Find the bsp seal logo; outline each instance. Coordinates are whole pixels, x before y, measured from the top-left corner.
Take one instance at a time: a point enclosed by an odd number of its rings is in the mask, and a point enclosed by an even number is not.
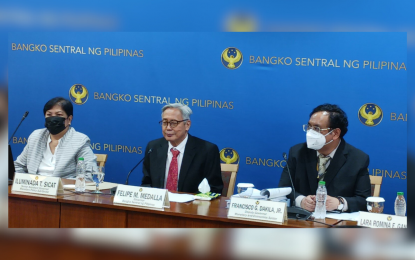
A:
[[[230,48],[226,48],[222,53],[221,58],[222,63],[226,68],[231,69],[236,69],[240,67],[243,61],[243,56],[241,52],[241,51],[234,47],[228,47]]]
[[[220,158],[223,163],[228,164],[239,164],[239,162],[240,158],[238,154],[234,149],[230,148],[225,148],[220,151]]]
[[[365,125],[371,127],[376,126],[382,121],[383,117],[383,113],[380,107],[373,103],[367,103],[360,108],[358,112],[358,116],[360,121]]]
[[[85,104],[88,99],[88,91],[85,86],[84,86],[81,84],[76,84],[72,86],[69,91],[69,96],[72,102],[78,105],[82,105]]]

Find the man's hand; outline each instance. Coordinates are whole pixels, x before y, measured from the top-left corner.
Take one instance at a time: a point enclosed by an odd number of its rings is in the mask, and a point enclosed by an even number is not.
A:
[[[329,211],[336,210],[340,204],[339,199],[335,197],[332,197],[327,195],[326,204],[326,210]]]
[[[314,195],[308,195],[308,196],[302,199],[301,203],[301,207],[309,211],[313,212],[315,210],[316,202],[316,196]]]

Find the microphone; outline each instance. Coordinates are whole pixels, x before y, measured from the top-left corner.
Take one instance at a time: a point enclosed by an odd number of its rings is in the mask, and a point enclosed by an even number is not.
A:
[[[25,118],[28,116],[29,112],[30,111],[26,111],[21,120],[19,124],[13,133],[8,142],[10,145],[10,142],[14,136],[16,132]]]
[[[131,169],[127,176],[127,178],[125,184],[125,185],[129,185],[128,184],[129,177],[130,175],[141,162],[152,152],[152,149],[149,149],[149,150],[141,160]]]
[[[283,157],[286,162],[286,164],[288,172],[292,187],[294,195],[293,203],[292,203],[295,207],[295,197],[296,199],[295,193],[295,189],[292,179],[288,163],[287,155],[284,151],[283,153]]]
[[[295,206],[295,197],[296,199],[295,192],[295,188],[292,179],[288,162],[287,156],[285,152],[283,152],[283,158],[285,159],[289,177],[290,179],[294,195],[293,204],[293,206],[287,208],[287,214],[288,218],[295,219],[302,219],[307,220],[311,215],[313,213],[300,207]]]

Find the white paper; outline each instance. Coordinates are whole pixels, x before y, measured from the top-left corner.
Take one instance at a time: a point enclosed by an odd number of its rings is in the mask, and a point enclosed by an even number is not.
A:
[[[114,187],[117,187],[118,185],[117,183],[105,182],[101,183],[100,182],[99,189],[101,190],[110,189]],[[96,189],[96,184],[93,182],[87,182],[85,188],[86,190],[90,190],[95,191]],[[66,190],[74,190],[75,188],[75,184],[67,184],[62,187]]]
[[[260,193],[261,191],[257,189],[254,188],[253,191],[252,195],[249,197],[252,199],[267,199],[267,197],[266,196],[262,196]],[[230,196],[233,197],[238,197],[238,198],[240,197],[239,194],[235,194],[235,195]]]
[[[286,196],[280,196],[282,197],[277,197],[271,198],[268,200],[275,201],[284,201],[284,202],[288,200]]]
[[[99,184],[99,189],[102,190],[110,189],[118,186],[118,184],[116,183],[106,182],[104,182]],[[93,181],[92,183],[87,183],[86,186],[86,190],[96,190],[96,185]]]
[[[169,192],[169,198],[170,202],[176,202],[180,203],[189,202],[194,200],[194,195],[186,194],[181,194],[173,193]]]
[[[73,184],[65,184],[67,185],[63,185],[63,188],[67,190],[70,189],[75,189],[75,185]]]
[[[343,220],[358,221],[359,216],[359,212],[354,212],[352,213],[326,213],[326,218],[336,219],[339,220]]]
[[[264,195],[265,195],[266,191],[268,191],[270,195],[269,197],[270,199],[278,197],[284,197],[288,195],[292,192],[292,188],[290,187],[284,187],[280,188],[273,188],[265,189],[261,190],[261,194]]]

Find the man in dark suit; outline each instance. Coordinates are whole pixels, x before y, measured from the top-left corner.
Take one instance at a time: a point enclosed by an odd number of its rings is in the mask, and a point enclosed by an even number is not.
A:
[[[142,186],[147,186],[159,188],[165,188],[171,191],[176,191],[192,193],[199,193],[198,186],[205,177],[208,181],[211,192],[222,193],[223,183],[221,175],[219,150],[216,145],[188,134],[191,124],[190,116],[192,112],[189,107],[178,103],[165,105],[162,109],[162,119],[160,123],[162,127],[163,138],[157,139],[149,142],[146,148],[145,154],[148,154],[143,164],[143,173]]]
[[[294,184],[296,197],[294,200],[294,193],[290,193],[290,198],[295,205],[303,208],[309,211],[314,211],[316,203],[316,198],[315,196],[319,181],[324,180],[326,184],[327,194],[326,208],[328,211],[337,210],[349,212],[366,211],[366,198],[371,195],[371,188],[368,170],[369,160],[369,156],[362,151],[345,142],[343,137],[347,132],[348,122],[346,113],[336,105],[324,104],[315,108],[310,115],[309,123],[302,127],[307,132],[306,136],[307,142],[295,145],[290,149],[287,163],[290,169]],[[279,184],[280,187],[291,187],[291,183],[288,175],[287,167],[284,167]]]

